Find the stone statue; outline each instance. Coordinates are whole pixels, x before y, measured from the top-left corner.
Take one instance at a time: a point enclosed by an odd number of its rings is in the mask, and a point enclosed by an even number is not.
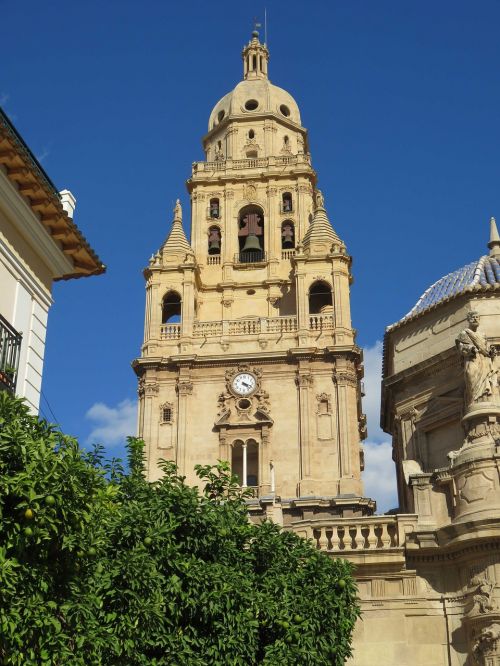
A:
[[[316,208],[324,208],[324,198],[322,193],[320,190],[316,190],[315,198]]]
[[[457,348],[463,359],[466,393],[466,406],[469,407],[476,402],[496,401],[498,392],[498,381],[494,358],[497,354],[494,346],[488,344],[485,337],[478,330],[480,318],[478,312],[472,311],[467,316],[469,327],[463,330],[456,339]]]
[[[467,615],[472,615],[477,613],[484,614],[496,610],[496,604],[493,595],[495,587],[495,583],[482,576],[474,576],[470,583],[470,587],[475,587],[473,598],[473,606]]]
[[[484,658],[488,656],[491,657],[498,656],[498,645],[500,637],[500,624],[496,623],[492,623],[489,627],[485,627],[478,636],[474,645],[473,651],[477,664],[494,663],[489,661],[487,663]]]

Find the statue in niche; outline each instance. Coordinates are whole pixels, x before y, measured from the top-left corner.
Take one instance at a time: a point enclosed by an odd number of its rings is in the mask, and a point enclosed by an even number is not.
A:
[[[493,345],[489,345],[484,335],[478,331],[480,319],[478,312],[472,311],[467,316],[469,326],[460,333],[456,339],[456,344],[458,351],[461,355],[464,369],[465,385],[466,390],[465,397],[467,408],[476,403],[491,401],[498,402],[498,378],[495,363],[496,349]]]

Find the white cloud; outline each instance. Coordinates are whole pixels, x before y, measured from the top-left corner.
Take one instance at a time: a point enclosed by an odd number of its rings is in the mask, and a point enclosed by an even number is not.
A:
[[[8,101],[10,97],[10,96],[8,93],[0,92],[0,106],[5,106]]]
[[[41,153],[37,154],[37,158],[40,163],[42,163],[50,154],[50,149],[46,147],[44,147]]]
[[[368,439],[364,442],[365,460],[365,469],[363,476],[365,495],[377,500],[377,512],[381,513],[398,506],[395,469],[392,459],[392,446],[390,436],[384,433],[380,427],[380,412],[382,361],[382,342],[378,341],[372,347],[364,349],[365,385],[365,396],[363,400],[363,409],[367,417]]]
[[[137,403],[129,399],[125,399],[119,403],[113,408],[101,402],[96,403],[90,407],[85,416],[88,420],[93,422],[94,425],[87,439],[87,444],[100,443],[107,447],[123,444],[128,436],[136,434],[137,424]]]

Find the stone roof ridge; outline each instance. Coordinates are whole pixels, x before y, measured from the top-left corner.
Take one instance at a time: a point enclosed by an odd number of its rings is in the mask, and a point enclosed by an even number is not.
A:
[[[178,253],[181,249],[192,254],[192,249],[190,244],[186,237],[182,223],[182,207],[179,199],[177,199],[174,209],[174,218],[170,232],[161,249],[165,253],[173,252]]]
[[[324,199],[321,191],[317,190],[315,200],[315,208],[313,218],[303,238],[302,243],[304,249],[310,248],[312,243],[317,242],[324,244],[325,240],[331,241],[331,243],[341,243],[340,239],[330,223],[324,204]]]

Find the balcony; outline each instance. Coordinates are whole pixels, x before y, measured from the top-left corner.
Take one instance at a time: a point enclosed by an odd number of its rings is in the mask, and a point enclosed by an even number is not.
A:
[[[22,339],[22,335],[15,330],[4,317],[0,316],[0,390],[7,390],[14,393],[16,385],[19,363],[19,359]]]
[[[192,166],[194,177],[200,176],[204,173],[210,173],[217,172],[222,175],[221,172],[229,173],[236,170],[257,169],[264,169],[277,172],[281,171],[284,166],[294,166],[303,167],[310,171],[311,169],[311,162],[309,154],[297,154],[299,155],[276,156],[259,158],[237,159],[229,159],[213,161],[204,161],[194,162]]]
[[[227,336],[245,336],[268,333],[281,335],[294,333],[298,331],[297,317],[293,315],[276,317],[250,317],[232,320],[194,321],[192,334],[194,338],[205,338]],[[309,315],[309,330],[315,332],[330,331],[334,330],[334,315]],[[160,328],[160,339],[165,340],[179,340],[182,335],[180,322],[171,324],[162,324]]]

